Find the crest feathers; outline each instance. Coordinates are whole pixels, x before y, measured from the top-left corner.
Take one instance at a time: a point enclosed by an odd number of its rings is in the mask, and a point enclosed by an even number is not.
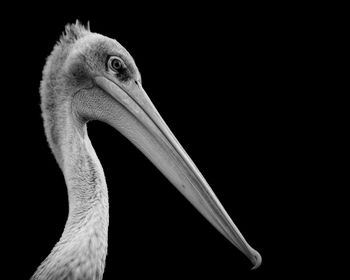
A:
[[[88,27],[86,27],[78,21],[77,19],[75,24],[67,24],[65,27],[65,33],[63,34],[62,35],[60,39],[61,43],[70,44],[74,43],[74,42],[80,38],[85,36],[86,34],[90,33],[90,23],[88,20],[87,26]]]

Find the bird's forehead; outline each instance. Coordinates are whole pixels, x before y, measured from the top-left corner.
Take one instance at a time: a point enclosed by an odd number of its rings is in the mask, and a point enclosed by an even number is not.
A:
[[[96,33],[92,33],[80,39],[76,42],[75,51],[79,52],[79,53],[98,58],[98,57],[108,55],[118,55],[128,59],[132,60],[131,56],[125,48],[117,41],[108,37]]]

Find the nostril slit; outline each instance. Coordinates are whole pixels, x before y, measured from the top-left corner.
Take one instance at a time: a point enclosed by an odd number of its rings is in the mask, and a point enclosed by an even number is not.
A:
[[[134,80],[135,84],[140,87],[141,85],[140,81],[136,80]]]

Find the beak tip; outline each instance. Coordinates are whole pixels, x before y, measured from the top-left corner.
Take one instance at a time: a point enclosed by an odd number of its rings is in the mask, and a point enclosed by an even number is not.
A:
[[[256,251],[254,251],[253,256],[252,262],[254,265],[252,268],[252,270],[254,270],[260,266],[262,261],[262,258],[260,254]]]

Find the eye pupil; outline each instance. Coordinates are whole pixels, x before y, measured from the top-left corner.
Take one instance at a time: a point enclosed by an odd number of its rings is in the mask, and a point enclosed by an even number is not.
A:
[[[118,59],[112,59],[111,64],[111,68],[112,66],[113,70],[119,70],[122,66],[122,64],[120,60]]]

